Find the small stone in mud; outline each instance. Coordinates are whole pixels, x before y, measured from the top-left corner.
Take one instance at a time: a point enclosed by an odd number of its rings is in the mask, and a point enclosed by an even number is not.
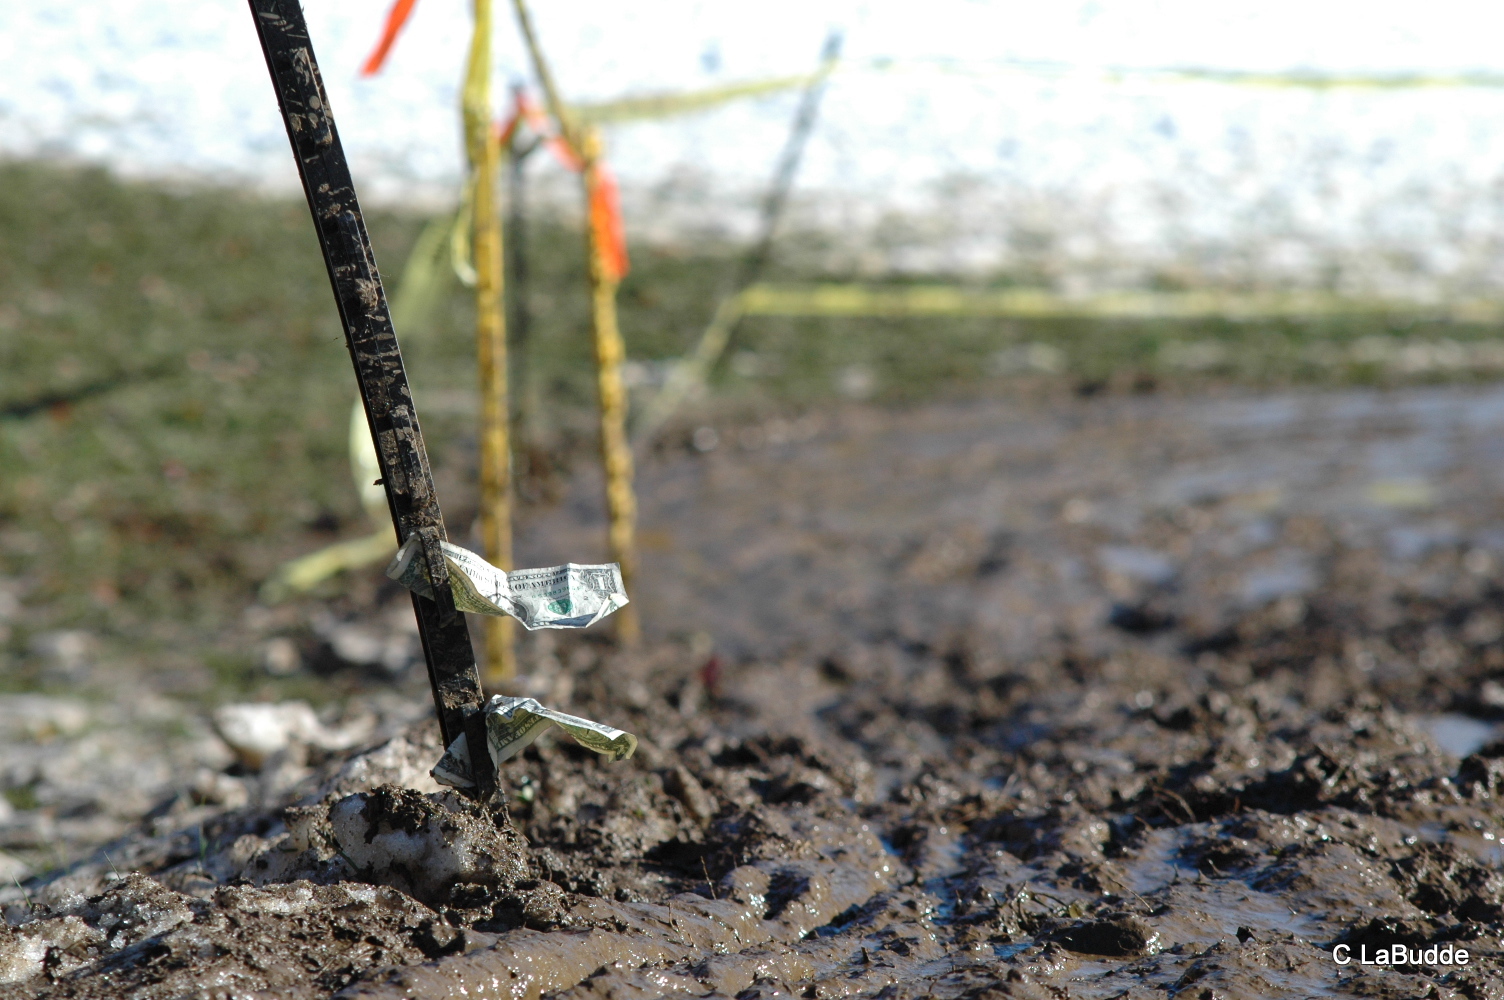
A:
[[[548,880],[519,881],[511,890],[497,893],[489,900],[491,907],[490,925],[495,928],[524,926],[537,930],[550,929],[558,924],[565,908],[565,895],[561,888]]]
[[[704,824],[713,819],[719,808],[717,803],[705,790],[698,780],[684,766],[680,765],[668,771],[664,779],[664,790],[679,800],[697,823]]]
[[[1072,951],[1082,954],[1112,957],[1123,957],[1153,955],[1162,949],[1159,933],[1139,919],[1129,916],[1117,916],[1079,924],[1066,930],[1058,935],[1058,940]]]

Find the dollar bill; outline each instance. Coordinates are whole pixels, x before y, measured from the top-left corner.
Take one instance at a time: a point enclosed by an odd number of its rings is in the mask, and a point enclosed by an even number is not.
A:
[[[638,741],[634,735],[596,722],[549,709],[534,699],[495,695],[484,709],[488,747],[493,765],[497,767],[526,748],[550,725],[557,725],[581,745],[616,761],[629,759],[635,751]],[[443,757],[431,772],[436,781],[453,787],[468,788],[475,785],[466,735],[461,734],[451,743]]]
[[[471,551],[444,541],[442,545],[456,607],[461,611],[490,615],[511,615],[530,630],[545,628],[581,628],[591,625],[628,603],[618,563],[587,565],[570,563],[548,568],[502,571]],[[432,598],[433,591],[421,550],[421,542],[416,534],[408,538],[385,571],[388,577],[420,595]]]

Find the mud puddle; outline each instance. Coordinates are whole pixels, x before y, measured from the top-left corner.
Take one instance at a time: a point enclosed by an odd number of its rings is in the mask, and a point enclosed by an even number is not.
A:
[[[507,767],[508,813],[483,815],[430,782],[438,738],[425,723],[318,756],[263,801],[199,806],[189,825],[153,819],[64,875],[6,889],[0,977],[15,997],[906,997],[975,998],[1504,996],[1504,807],[1504,557],[1498,460],[1504,394],[1490,389],[1257,399],[1124,399],[936,406],[900,414],[854,409],[719,439],[748,445],[664,450],[644,465],[645,617],[657,631],[640,651],[621,653],[588,638],[531,650],[533,678],[566,708],[641,735],[635,760],[614,766],[561,741],[542,740]],[[543,554],[595,544],[587,479],[557,509],[535,512],[525,538]],[[1392,968],[1335,964],[1336,946],[1466,949],[1467,965]]]

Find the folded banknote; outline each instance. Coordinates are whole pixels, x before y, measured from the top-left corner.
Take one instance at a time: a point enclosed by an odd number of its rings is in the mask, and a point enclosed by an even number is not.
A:
[[[484,709],[488,747],[493,765],[497,767],[526,748],[550,725],[557,725],[581,745],[616,761],[628,759],[634,754],[638,741],[634,735],[596,722],[546,708],[534,699],[495,695]],[[437,782],[457,788],[469,788],[475,785],[466,736],[462,733],[451,743],[443,757],[431,772]]]
[[[502,571],[477,554],[448,542],[441,542],[456,608],[461,611],[489,615],[511,615],[530,630],[545,628],[583,628],[596,622],[628,603],[618,563],[589,565],[570,563],[555,567]],[[406,588],[431,599],[433,592],[418,535],[413,533],[399,549],[385,574]]]

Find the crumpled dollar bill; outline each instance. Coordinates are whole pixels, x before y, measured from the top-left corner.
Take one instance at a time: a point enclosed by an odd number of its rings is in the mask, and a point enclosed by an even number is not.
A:
[[[495,695],[484,708],[488,747],[493,765],[497,767],[526,748],[550,725],[557,725],[581,745],[616,761],[629,759],[635,751],[638,741],[635,735],[596,722],[546,708],[533,698],[511,697]],[[450,745],[431,773],[439,783],[459,788],[472,788],[475,784],[466,736],[461,733]]]
[[[571,563],[555,567],[501,571],[476,553],[447,542],[441,542],[457,610],[486,615],[511,615],[530,630],[545,628],[581,628],[589,626],[629,603],[618,564],[583,565]],[[386,571],[386,575],[406,588],[431,599],[433,591],[417,534],[412,534],[401,547]]]

